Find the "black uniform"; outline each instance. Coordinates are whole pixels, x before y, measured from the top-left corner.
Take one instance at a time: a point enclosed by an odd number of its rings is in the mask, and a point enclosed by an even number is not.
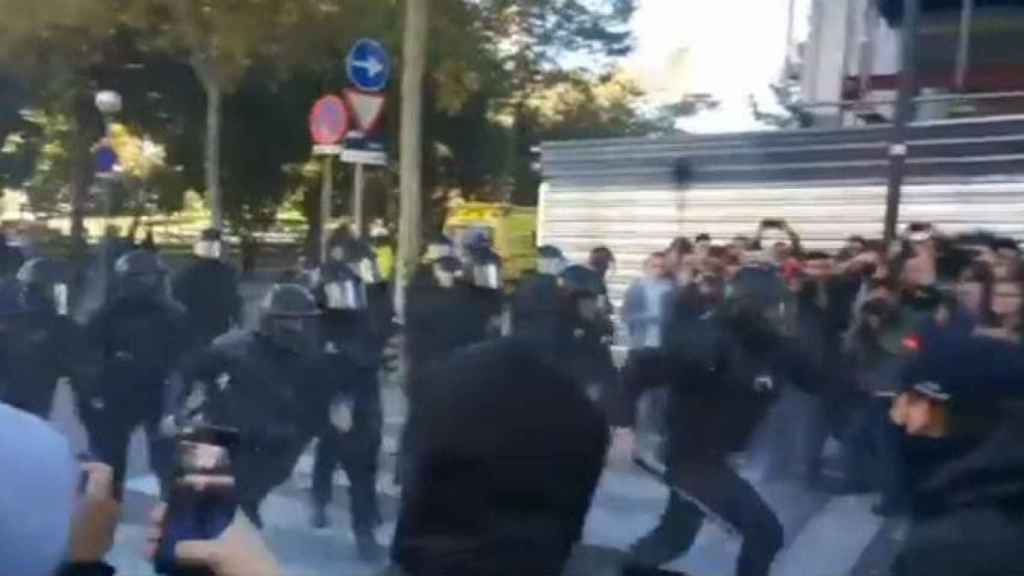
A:
[[[204,237],[197,246],[197,253],[209,247],[213,251],[198,257],[176,276],[173,282],[173,295],[187,310],[190,339],[193,346],[198,347],[207,345],[218,336],[227,332],[233,327],[241,324],[242,301],[239,293],[238,274],[232,266],[219,259],[220,237],[209,233],[204,233]]]
[[[28,261],[18,273],[18,281],[10,289],[16,292],[22,311],[12,325],[18,337],[9,337],[7,349],[7,376],[9,384],[3,395],[3,401],[45,419],[49,417],[57,381],[63,377],[71,378],[73,382],[88,378],[91,362],[81,330],[65,314],[67,307],[67,292],[59,265],[55,262],[39,258]]]
[[[160,475],[169,472],[169,444],[160,438],[158,430],[167,380],[186,346],[185,317],[183,308],[167,296],[166,289],[166,269],[157,255],[143,251],[133,251],[120,258],[116,265],[117,296],[102,307],[86,325],[86,337],[89,344],[97,349],[100,365],[97,377],[90,383],[85,383],[79,394],[80,409],[90,436],[92,450],[99,459],[114,468],[116,486],[123,484],[130,435],[137,426],[144,424],[149,442],[151,467]]]
[[[287,480],[307,444],[317,432],[323,417],[315,418],[311,406],[325,404],[320,395],[324,387],[320,384],[326,377],[317,361],[316,328],[318,314],[312,295],[299,285],[275,285],[265,303],[260,329],[234,331],[220,337],[207,349],[188,358],[175,375],[169,408],[177,424],[187,424],[200,416],[205,423],[234,428],[240,431],[240,444],[233,462],[238,500],[242,509],[259,525],[259,504],[274,488]]]
[[[315,457],[312,492],[314,510],[313,523],[320,528],[328,524],[324,508],[332,499],[334,471],[340,462],[350,479],[350,499],[353,527],[361,553],[369,555],[374,546],[373,531],[379,521],[376,493],[377,462],[381,440],[382,418],[380,392],[377,377],[381,352],[379,341],[373,332],[361,281],[345,267],[329,265],[320,269],[316,291],[318,301],[324,312],[322,327],[324,374],[330,376],[321,382],[324,387],[316,403],[310,406],[311,417],[321,422],[318,433],[319,440]]]
[[[745,448],[754,430],[777,399],[783,385],[792,383],[806,388],[817,382],[814,367],[806,363],[796,343],[781,337],[773,324],[762,319],[762,313],[776,308],[785,290],[770,270],[742,270],[733,284],[733,300],[697,317],[694,313],[702,307],[682,300],[676,303],[667,327],[664,350],[671,383],[668,412],[667,483],[673,488],[667,508],[655,530],[635,545],[631,559],[639,565],[656,566],[672,560],[691,545],[707,513],[715,514],[737,530],[744,539],[736,569],[739,576],[766,575],[783,541],[783,527],[756,491],[729,466],[725,457]],[[655,379],[648,382],[657,385],[664,380]],[[633,389],[634,399],[641,392]]]
[[[423,376],[434,366],[445,361],[456,351],[464,347],[484,341],[488,336],[489,319],[474,297],[473,288],[457,279],[463,272],[462,263],[453,257],[447,256],[420,269],[408,289],[406,302],[404,343],[408,361],[405,391],[408,400],[410,417],[402,432],[402,463],[399,468],[400,481],[409,471],[408,466],[412,464],[411,455],[416,449],[417,433],[413,415],[418,409],[420,394],[424,385]]]
[[[570,266],[563,271],[559,279],[561,295],[559,299],[564,310],[556,316],[560,323],[554,332],[558,340],[552,349],[556,351],[558,363],[566,368],[574,379],[584,388],[591,399],[606,406],[610,398],[617,397],[611,393],[618,390],[618,374],[611,357],[610,346],[614,328],[603,307],[601,298],[602,282],[599,274],[583,266]]]

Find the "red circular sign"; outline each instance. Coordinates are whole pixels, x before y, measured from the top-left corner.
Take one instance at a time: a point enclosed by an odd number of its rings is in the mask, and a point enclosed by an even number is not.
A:
[[[309,120],[312,139],[316,144],[325,145],[337,144],[343,139],[349,128],[349,118],[348,111],[342,99],[338,96],[328,95],[318,100],[313,107]]]

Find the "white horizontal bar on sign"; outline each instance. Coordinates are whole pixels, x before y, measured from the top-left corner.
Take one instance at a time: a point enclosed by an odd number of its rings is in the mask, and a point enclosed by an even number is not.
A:
[[[331,145],[326,145],[318,144],[313,146],[313,154],[319,156],[338,156],[342,151],[342,146],[337,144]]]

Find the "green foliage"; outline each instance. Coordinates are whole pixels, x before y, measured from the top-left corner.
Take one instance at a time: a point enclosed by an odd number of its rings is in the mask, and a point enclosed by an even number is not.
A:
[[[319,217],[317,175],[301,168],[311,159],[306,121],[310,105],[323,93],[337,93],[347,84],[342,59],[354,40],[363,36],[379,38],[396,56],[395,78],[388,90],[388,107],[382,135],[396,153],[403,1],[394,0],[50,0],[36,3],[0,0],[0,103],[17,102],[16,106],[0,106],[0,145],[10,142],[8,153],[0,152],[0,183],[25,184],[35,207],[51,210],[68,202],[73,182],[88,186],[91,168],[89,149],[99,138],[103,127],[90,99],[97,88],[117,89],[124,97],[125,108],[118,120],[137,139],[147,138],[166,149],[165,162],[136,174],[127,189],[141,191],[146,206],[163,212],[190,208],[185,191],[203,189],[206,93],[213,85],[224,94],[221,180],[227,217],[244,232],[268,226],[286,199],[312,221]],[[585,138],[645,133],[657,127],[635,112],[640,91],[621,74],[564,70],[572,62],[594,68],[632,49],[627,25],[635,8],[633,0],[433,0],[425,116],[426,189],[459,187],[469,196],[494,196],[514,185],[528,201],[537,176],[530,170],[530,148],[545,139]],[[350,173],[336,168],[336,210],[346,211]],[[375,170],[371,179],[384,196],[395,186],[388,170]],[[25,108],[39,111],[40,117],[30,121],[8,111]]]

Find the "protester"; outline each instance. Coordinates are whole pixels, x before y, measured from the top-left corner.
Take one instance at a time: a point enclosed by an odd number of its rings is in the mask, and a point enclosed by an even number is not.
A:
[[[626,291],[621,311],[622,318],[629,331],[631,351],[647,348],[660,348],[661,326],[664,320],[664,302],[673,285],[666,275],[667,271],[666,259],[663,253],[658,252],[650,255],[644,265],[644,276],[633,282]]]

